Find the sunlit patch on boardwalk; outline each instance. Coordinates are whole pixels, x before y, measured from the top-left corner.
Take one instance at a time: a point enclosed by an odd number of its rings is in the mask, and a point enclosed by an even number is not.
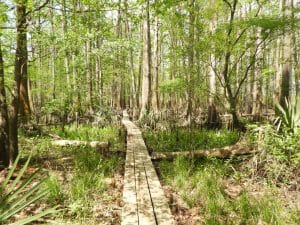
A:
[[[153,166],[140,131],[134,123],[130,121],[127,112],[124,110],[122,123],[127,128],[127,146],[125,170],[124,185],[123,195],[124,205],[122,212],[122,225],[133,225],[137,224],[142,225],[175,225],[175,222],[170,210],[166,197],[165,197],[155,170]]]

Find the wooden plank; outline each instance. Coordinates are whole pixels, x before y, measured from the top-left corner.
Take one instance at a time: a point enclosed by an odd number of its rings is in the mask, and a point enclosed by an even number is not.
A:
[[[136,169],[137,191],[138,201],[138,210],[139,224],[152,225],[157,225],[153,210],[151,197],[149,193],[148,185],[143,163],[142,158],[143,160],[143,152],[139,151],[137,151],[137,155],[136,160],[135,162],[137,166]]]
[[[127,148],[126,156],[125,171],[124,180],[123,197],[124,205],[122,209],[122,212],[121,225],[129,225],[138,224],[138,209],[136,191],[135,168],[134,151],[132,151],[132,148]]]
[[[175,221],[171,213],[171,211],[169,207],[167,199],[165,196],[159,180],[155,170],[152,164],[152,162],[147,160],[145,163],[145,170],[146,170],[149,187],[150,192],[156,216],[157,222],[160,225],[175,225]]]
[[[123,112],[124,116],[122,122],[127,130],[127,148],[125,172],[123,197],[124,201],[124,206],[122,212],[122,225],[136,225],[134,224],[143,225],[174,225],[175,221],[171,213],[166,197],[165,197],[155,170],[148,152],[140,130],[135,124],[130,121],[127,112]]]

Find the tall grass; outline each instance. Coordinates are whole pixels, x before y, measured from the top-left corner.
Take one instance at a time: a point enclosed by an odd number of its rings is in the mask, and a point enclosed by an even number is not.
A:
[[[30,137],[32,138],[21,137],[20,142],[23,154],[29,151],[34,156],[32,162],[36,164],[40,164],[49,170],[50,178],[44,185],[45,189],[49,190],[49,194],[45,199],[48,205],[54,205],[58,204],[62,210],[58,216],[61,221],[56,218],[57,224],[99,224],[98,218],[96,218],[93,212],[93,207],[99,203],[103,199],[108,199],[107,193],[108,189],[106,179],[111,179],[114,173],[120,171],[123,164],[123,158],[113,154],[107,158],[103,156],[93,148],[86,146],[75,147],[73,146],[62,147],[52,146],[50,138],[42,137]],[[80,126],[76,128],[73,126],[66,126],[66,133],[60,133],[59,129],[52,128],[52,132],[56,133],[62,137],[67,139],[88,140],[109,141],[117,148],[123,145],[123,141],[121,137],[118,127],[111,127],[102,129],[85,126]]]
[[[254,225],[259,224],[272,224],[276,225],[295,224],[299,223],[299,217],[295,213],[286,209],[280,201],[276,193],[270,190],[263,196],[259,197],[252,195],[246,188],[235,198],[227,194],[224,180],[229,176],[233,175],[234,172],[230,164],[223,161],[209,159],[205,160],[195,160],[179,157],[174,162],[164,161],[160,162],[160,169],[162,174],[163,180],[177,191],[189,207],[199,207],[199,213],[203,220],[204,224],[210,225],[233,224],[231,225],[240,224]]]
[[[237,142],[239,138],[239,133],[236,131],[224,130],[218,131],[206,130],[194,129],[190,131],[186,129],[180,128],[176,128],[176,129],[164,131],[155,131],[157,132],[149,131],[144,131],[143,135],[147,144],[152,150],[157,151],[184,151],[205,149],[216,148],[231,145]]]

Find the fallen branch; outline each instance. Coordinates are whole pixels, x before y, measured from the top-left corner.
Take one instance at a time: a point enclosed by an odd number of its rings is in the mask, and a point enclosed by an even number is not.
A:
[[[216,148],[208,150],[196,150],[192,151],[172,152],[153,152],[151,156],[151,158],[155,160],[162,159],[172,160],[174,158],[180,156],[193,158],[194,157],[205,157],[226,158],[230,158],[228,157],[243,155],[255,153],[256,151],[248,146],[238,144],[234,145],[221,148]]]
[[[95,148],[100,151],[109,151],[110,145],[110,143],[108,142],[90,141],[86,141],[72,140],[53,140],[52,143],[53,145],[58,146],[89,146],[93,148]]]

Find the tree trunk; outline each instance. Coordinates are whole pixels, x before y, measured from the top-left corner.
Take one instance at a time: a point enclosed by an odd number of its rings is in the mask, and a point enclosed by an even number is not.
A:
[[[151,48],[150,27],[150,14],[149,12],[150,8],[150,4],[149,0],[147,0],[146,3],[145,11],[145,15],[143,29],[143,70],[142,91],[142,96],[140,116],[139,118],[140,120],[148,113],[150,105],[151,87]]]
[[[215,56],[213,51],[210,56],[210,61],[211,63],[209,71],[209,89],[208,108],[208,112],[206,124],[207,127],[212,129],[220,127],[220,120],[216,107],[215,103],[216,87],[216,75],[215,71],[216,65],[216,61]],[[210,32],[213,33],[215,29],[215,21],[213,20],[210,24]]]
[[[261,87],[260,68],[260,58],[259,60],[260,55],[256,55],[256,57],[253,70],[253,78],[252,97],[252,110],[253,120],[255,121],[259,121],[261,118],[261,109],[262,111],[261,102],[261,97],[262,93]],[[258,45],[260,41],[260,34],[257,34],[256,39],[257,40],[256,43]]]
[[[19,29],[17,36],[21,39],[20,41],[22,46],[20,46],[22,54],[21,59],[18,61],[20,62],[19,69],[20,73],[19,92],[19,112],[22,117],[22,122],[26,123],[28,118],[27,118],[31,113],[31,111],[28,91],[28,61],[27,40],[27,27],[26,6],[26,2],[28,1],[20,0],[22,1],[17,1],[17,19],[20,23],[16,26],[20,26]]]
[[[71,62],[70,56],[70,52],[67,47],[65,50],[65,56],[64,61],[66,77],[66,87],[67,97],[70,102],[71,102],[70,104],[72,104],[72,95],[73,94],[71,85],[70,74],[70,60]],[[64,41],[67,42],[68,40],[68,21],[66,9],[66,0],[63,0],[62,3],[63,7],[62,11],[63,19],[63,25],[62,23],[63,29],[63,33]]]
[[[152,79],[153,77],[152,86],[152,107],[153,111],[157,113],[159,109],[158,87],[158,56],[159,50],[158,46],[159,38],[159,29],[158,16],[156,15],[155,17],[153,31],[154,35],[153,46],[153,71],[152,75],[153,73]]]
[[[7,103],[5,90],[4,77],[4,68],[2,52],[1,43],[1,39],[0,42],[0,166],[5,165],[3,166],[8,166],[9,162],[9,123],[8,118]]]
[[[208,112],[206,124],[207,127],[212,129],[220,127],[220,120],[216,107],[215,103],[216,87],[216,75],[214,69],[216,63],[214,54],[212,54],[211,57],[211,64],[209,75],[209,91],[208,108]]]
[[[91,40],[87,40],[85,44],[86,62],[85,60],[86,71],[87,89],[87,100],[90,113],[91,112],[93,112],[93,84],[91,66]]]
[[[96,74],[96,87],[98,95],[99,95],[100,100],[99,102],[101,107],[103,104],[103,78],[102,73],[101,58],[100,53],[97,53],[96,56],[96,66],[95,70]],[[97,49],[100,49],[101,45],[100,42],[99,37],[97,37],[96,44]]]
[[[290,100],[291,94],[291,89],[292,69],[292,38],[290,34],[286,31],[285,30],[285,34],[283,48],[283,56],[282,75],[281,90],[280,101],[280,105],[285,108],[286,106],[286,100]],[[284,2],[283,13],[285,17],[292,17],[293,0],[284,0]]]
[[[188,121],[189,125],[192,121],[192,112],[193,108],[192,104],[194,84],[195,71],[194,64],[194,45],[195,39],[194,35],[195,27],[194,25],[195,21],[195,0],[190,0],[189,3],[189,34],[188,53],[188,64],[189,68],[188,75],[188,86],[187,99],[188,97],[187,104],[187,112],[186,117]]]
[[[17,2],[16,7],[17,14],[16,17],[16,25],[17,29],[16,46],[15,60],[14,71],[14,83],[12,95],[12,108],[10,116],[9,142],[10,146],[9,151],[9,155],[10,163],[12,163],[18,154],[18,115],[20,103],[20,86],[23,75],[27,76],[27,61],[28,57],[27,48],[27,32],[26,9],[26,1],[21,0]],[[23,97],[22,101],[25,99]]]

